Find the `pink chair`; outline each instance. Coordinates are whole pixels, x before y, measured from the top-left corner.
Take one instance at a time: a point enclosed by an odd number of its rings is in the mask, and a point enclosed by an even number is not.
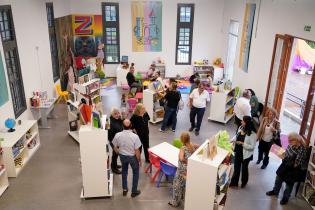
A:
[[[129,92],[130,88],[128,84],[121,84],[122,91],[125,92]]]
[[[150,163],[145,170],[145,173],[148,173],[148,171],[152,172],[152,166],[154,166],[157,170],[153,176],[151,178],[151,182],[155,182],[155,180],[157,176],[160,172],[161,168],[160,167],[160,160],[161,160],[160,158],[149,151],[149,157]]]
[[[137,92],[135,98],[140,102],[142,100],[143,96],[144,95],[140,92]]]
[[[137,103],[138,102],[137,99],[133,98],[129,98],[127,101],[129,107],[128,111],[129,109],[129,112],[132,112],[134,110]]]

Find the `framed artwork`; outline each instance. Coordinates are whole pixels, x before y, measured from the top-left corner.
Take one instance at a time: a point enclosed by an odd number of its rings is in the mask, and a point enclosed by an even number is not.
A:
[[[241,41],[240,51],[239,66],[243,71],[248,72],[248,66],[250,50],[251,41],[253,28],[255,14],[256,4],[248,3],[246,5],[244,19],[243,23],[243,27]]]
[[[162,2],[158,1],[134,1],[131,3],[132,25],[132,50],[135,52],[158,52],[162,50]]]

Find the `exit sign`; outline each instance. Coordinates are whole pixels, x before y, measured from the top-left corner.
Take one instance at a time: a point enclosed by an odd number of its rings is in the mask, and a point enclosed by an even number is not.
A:
[[[311,31],[311,26],[309,25],[305,25],[304,30],[304,31],[309,32]]]

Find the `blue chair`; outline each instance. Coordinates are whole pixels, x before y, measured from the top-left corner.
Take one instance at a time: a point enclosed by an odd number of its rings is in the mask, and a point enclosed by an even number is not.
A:
[[[159,177],[157,181],[157,187],[159,187],[161,182],[161,180],[164,174],[168,180],[168,177],[174,177],[176,173],[177,168],[173,166],[168,163],[164,162],[161,159],[160,164],[160,166],[161,170],[159,174]]]

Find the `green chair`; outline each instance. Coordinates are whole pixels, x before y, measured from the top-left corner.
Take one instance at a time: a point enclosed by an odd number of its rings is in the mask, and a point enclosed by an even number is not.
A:
[[[174,139],[172,144],[174,144],[172,145],[180,149],[183,145],[181,141],[179,140],[181,139]]]

